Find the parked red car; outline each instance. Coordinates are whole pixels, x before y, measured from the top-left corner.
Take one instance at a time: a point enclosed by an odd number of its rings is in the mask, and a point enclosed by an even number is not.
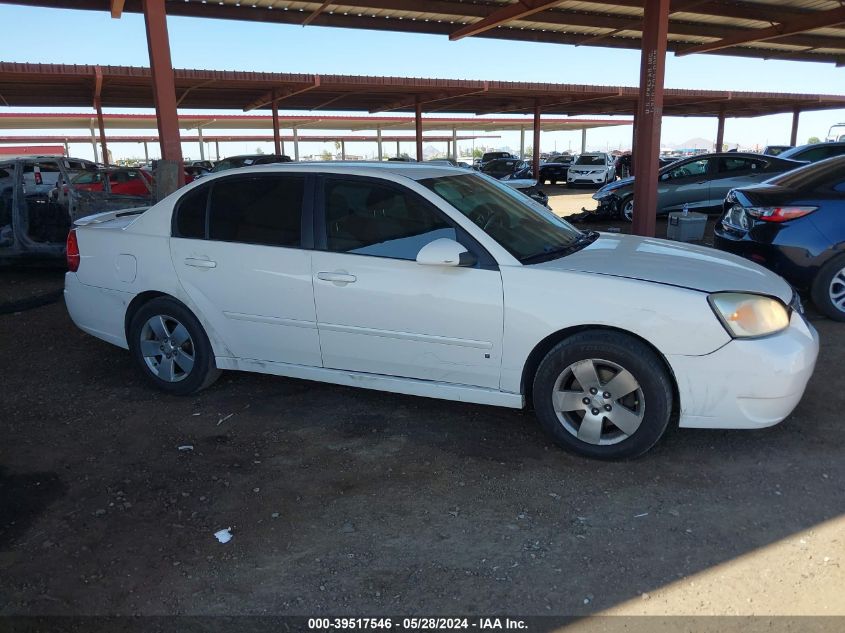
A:
[[[152,173],[136,168],[107,168],[82,173],[71,181],[71,185],[77,190],[94,191],[104,191],[106,180],[108,184],[108,189],[111,193],[116,194],[139,196],[150,196],[154,189],[154,183]]]

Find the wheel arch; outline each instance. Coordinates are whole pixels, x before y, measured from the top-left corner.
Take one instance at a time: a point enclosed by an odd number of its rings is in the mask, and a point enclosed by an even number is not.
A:
[[[615,332],[629,336],[644,344],[655,353],[663,365],[671,382],[673,394],[673,403],[672,420],[676,422],[680,411],[680,398],[677,379],[671,366],[662,352],[646,339],[634,333],[624,329],[605,325],[587,324],[563,329],[555,332],[542,339],[532,350],[528,356],[524,365],[520,385],[520,390],[529,406],[532,401],[532,393],[534,378],[541,362],[553,347],[575,334],[591,331],[602,331]]]
[[[141,307],[153,299],[160,297],[164,297],[172,299],[183,305],[185,305],[175,297],[164,292],[151,290],[139,293],[134,297],[127,307],[124,319],[124,331],[128,342],[129,336],[129,328],[134,316]]]

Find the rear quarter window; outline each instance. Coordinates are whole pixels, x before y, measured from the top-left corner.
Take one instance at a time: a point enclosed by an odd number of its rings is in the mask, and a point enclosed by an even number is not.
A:
[[[175,209],[172,227],[173,237],[192,239],[205,239],[206,215],[210,185],[206,185],[195,188],[183,196],[178,202]]]

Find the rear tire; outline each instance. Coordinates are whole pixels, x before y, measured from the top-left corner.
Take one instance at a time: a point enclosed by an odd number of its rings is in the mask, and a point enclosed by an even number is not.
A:
[[[817,274],[812,284],[811,293],[814,304],[824,315],[836,321],[845,322],[845,255],[839,255],[826,263]]]
[[[637,457],[652,448],[665,433],[673,410],[673,385],[662,359],[649,347],[634,337],[620,332],[595,330],[575,334],[555,346],[541,362],[533,381],[533,403],[536,415],[545,432],[560,446],[586,457],[609,460]]]
[[[132,317],[128,330],[128,341],[131,354],[147,382],[161,390],[176,395],[191,395],[209,386],[222,374],[215,364],[213,351],[204,330],[198,320],[183,304],[169,297],[157,297],[140,307]]]
[[[634,209],[633,200],[633,195],[628,195],[618,202],[618,211],[620,218],[628,222],[632,222]]]

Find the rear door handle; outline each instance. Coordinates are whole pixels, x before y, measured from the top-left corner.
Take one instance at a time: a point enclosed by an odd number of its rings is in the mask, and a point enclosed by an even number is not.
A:
[[[209,259],[193,258],[185,258],[184,263],[188,266],[197,267],[195,268],[211,269],[217,266],[216,262]]]
[[[332,282],[336,284],[347,284],[356,282],[357,276],[343,272],[317,272],[317,278],[321,280]]]

